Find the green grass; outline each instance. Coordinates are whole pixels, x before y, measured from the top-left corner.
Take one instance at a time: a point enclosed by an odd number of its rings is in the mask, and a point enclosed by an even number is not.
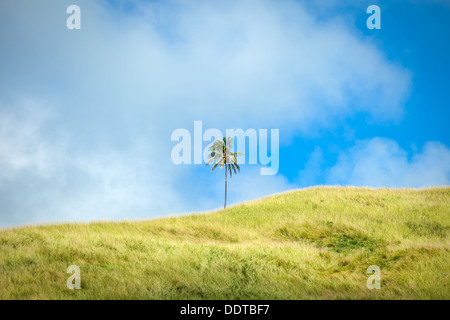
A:
[[[282,194],[211,213],[145,221],[113,223],[71,224],[26,227],[0,231],[0,299],[450,299],[450,188],[409,190],[322,187],[303,190]],[[381,267],[381,290],[370,290],[366,287],[367,277],[366,270],[371,264]],[[66,289],[67,269],[71,264],[81,267],[81,290]]]

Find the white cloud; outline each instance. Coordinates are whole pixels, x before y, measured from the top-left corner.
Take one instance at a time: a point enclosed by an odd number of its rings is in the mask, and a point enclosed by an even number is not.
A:
[[[110,219],[141,218],[175,212],[181,212],[183,208],[173,187],[175,175],[171,173],[171,164],[165,161],[166,156],[136,138],[127,149],[116,150],[112,147],[102,146],[94,150],[80,151],[73,147],[71,137],[61,137],[60,130],[52,127],[55,117],[47,110],[51,107],[22,98],[17,104],[11,105],[2,104],[0,116],[0,202],[2,206],[0,214],[0,225],[35,222],[64,221],[81,221],[101,219]]]
[[[426,143],[421,152],[416,152],[411,156],[404,150],[393,140],[378,138],[359,142],[352,148],[346,152],[342,152],[336,165],[330,169],[328,176],[328,183],[335,184],[378,187],[411,187],[415,188],[446,185],[450,185],[450,148],[438,142],[430,142]]]
[[[0,183],[5,180],[13,179],[18,174],[23,171],[30,170],[35,174],[45,177],[51,176],[60,159],[61,149],[62,147],[61,142],[55,141],[50,143],[45,141],[41,138],[41,128],[44,122],[48,120],[52,117],[51,112],[32,100],[26,99],[22,99],[16,104],[20,105],[20,114],[10,112],[6,111],[5,105],[0,104]]]
[[[11,13],[21,15],[20,24],[8,20],[10,33],[19,33],[20,46],[13,42],[4,52],[5,56],[23,57],[26,62],[15,66],[15,72],[28,74],[30,66],[50,79],[61,79],[65,85],[75,88],[77,105],[80,110],[110,110],[113,117],[125,112],[159,119],[154,126],[186,126],[196,119],[210,122],[212,126],[239,126],[284,128],[286,132],[296,130],[306,131],[317,125],[322,126],[355,112],[366,112],[378,120],[394,120],[401,116],[410,81],[410,75],[408,71],[388,61],[378,49],[364,41],[342,20],[334,19],[319,22],[298,3],[291,1],[226,1],[220,2],[190,1],[138,2],[139,14],[125,15],[106,8],[103,2],[79,1],[82,12],[82,30],[69,32],[65,27],[65,23],[57,24],[65,18],[51,1],[36,4],[26,1],[29,11],[19,10],[22,3],[8,4]],[[23,23],[33,16],[35,20],[45,14],[46,21],[39,27],[45,37],[39,37]],[[33,57],[24,55],[23,48],[33,51]]]
[[[66,175],[65,180],[55,179],[55,183],[66,190],[54,196],[52,211],[57,212],[62,216],[74,220],[109,219],[131,219],[155,216],[163,214],[179,212],[183,210],[176,191],[173,187],[173,177],[168,166],[161,165],[152,151],[136,142],[126,153],[108,149],[104,149],[90,155],[83,154],[67,161],[66,166],[61,173]]]

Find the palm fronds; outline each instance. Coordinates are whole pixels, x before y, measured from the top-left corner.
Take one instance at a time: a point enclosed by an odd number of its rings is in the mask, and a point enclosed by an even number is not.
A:
[[[233,147],[234,139],[231,137],[223,137],[223,140],[217,140],[209,147],[208,151],[209,153],[208,160],[205,165],[214,164],[211,169],[212,172],[217,166],[221,169],[225,166],[225,202],[224,207],[226,207],[227,183],[227,169],[229,172],[231,178],[234,171],[235,176],[239,171],[240,173],[240,168],[237,160],[237,156],[244,154],[240,152],[233,152]]]

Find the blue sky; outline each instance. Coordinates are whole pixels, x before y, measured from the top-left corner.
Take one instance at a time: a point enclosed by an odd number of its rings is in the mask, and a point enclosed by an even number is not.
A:
[[[449,118],[450,48],[450,5],[445,1],[134,1],[105,1],[8,0],[0,2],[0,226],[62,221],[136,219],[220,208],[223,200],[223,172],[211,172],[203,165],[174,165],[169,158],[175,143],[170,141],[171,133],[181,127],[193,132],[194,121],[202,120],[204,128],[280,129],[280,168],[275,176],[260,176],[259,165],[243,165],[241,173],[229,181],[229,203],[236,203],[287,190],[317,185],[351,185],[377,187],[422,187],[450,185],[450,139],[447,124]],[[373,3],[381,7],[381,30],[368,30],[366,8]],[[81,30],[68,30],[66,9],[71,3],[81,7]]]

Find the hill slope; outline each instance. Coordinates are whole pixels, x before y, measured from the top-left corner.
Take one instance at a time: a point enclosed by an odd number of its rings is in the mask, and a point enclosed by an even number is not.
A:
[[[450,299],[450,188],[410,190],[347,188],[331,188],[326,187],[302,190],[274,196],[213,213],[139,222],[75,224],[29,227],[0,231],[0,299],[320,299],[327,298],[350,299],[426,299],[430,298]],[[366,287],[367,269],[371,264],[381,267],[381,290],[370,290]],[[69,290],[66,286],[68,265],[78,265],[81,270],[81,290]]]

